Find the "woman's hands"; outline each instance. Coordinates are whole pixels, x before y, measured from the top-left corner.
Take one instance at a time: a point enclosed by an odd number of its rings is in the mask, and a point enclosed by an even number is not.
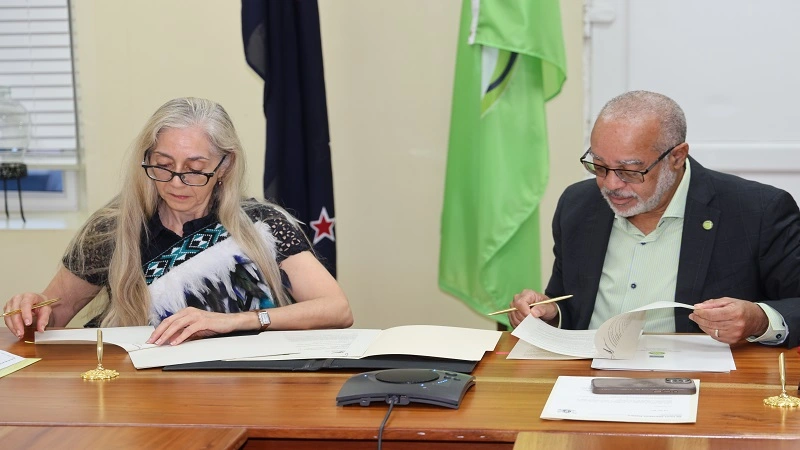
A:
[[[16,295],[9,300],[4,307],[3,312],[7,312],[19,309],[20,313],[11,315],[4,317],[4,321],[9,330],[16,335],[19,339],[23,338],[26,325],[27,326],[35,325],[36,331],[44,331],[49,321],[53,309],[49,306],[45,306],[32,310],[32,306],[47,300],[45,295],[38,293],[25,293]]]
[[[67,325],[74,316],[100,292],[101,287],[93,285],[71,273],[65,267],[61,266],[51,281],[42,293],[25,293],[14,296],[4,306],[4,312],[20,309],[21,313],[5,317],[5,324],[20,340],[24,337],[25,326],[34,326],[36,331],[43,332],[47,326],[62,327]],[[45,306],[35,309],[30,309],[33,305],[52,298],[57,298],[61,299],[51,306]]]
[[[200,339],[220,334],[230,333],[234,331],[260,329],[260,324],[257,315],[254,311],[230,314],[210,312],[191,307],[187,307],[165,319],[159,324],[146,343],[160,345],[165,344],[176,345],[188,340]]]

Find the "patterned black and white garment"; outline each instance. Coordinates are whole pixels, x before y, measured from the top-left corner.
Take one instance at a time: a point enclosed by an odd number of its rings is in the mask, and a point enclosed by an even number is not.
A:
[[[184,224],[182,238],[163,226],[158,215],[154,215],[147,224],[149,238],[141,244],[143,270],[151,297],[150,325],[155,325],[176,312],[188,306],[213,312],[232,313],[274,307],[275,301],[263,275],[247,257],[235,241],[218,221],[216,214],[212,213],[207,216]],[[290,256],[309,249],[308,243],[297,228],[280,211],[265,205],[248,202],[247,212],[278,264]],[[108,287],[108,273],[94,271],[91,267],[106,267],[112,253],[107,249],[86,252],[88,260],[82,272],[68,266],[70,258],[64,257],[64,265],[78,277],[98,286]],[[283,283],[288,287],[288,279],[281,270]]]

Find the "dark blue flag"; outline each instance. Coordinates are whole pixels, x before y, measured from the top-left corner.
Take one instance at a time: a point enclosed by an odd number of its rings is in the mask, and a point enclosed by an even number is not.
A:
[[[264,196],[286,208],[302,222],[318,256],[329,271],[336,277],[335,219],[327,111],[318,8],[316,0],[284,0],[278,1],[242,0],[242,32],[247,64],[264,79],[264,110],[266,118],[266,152],[264,176]]]

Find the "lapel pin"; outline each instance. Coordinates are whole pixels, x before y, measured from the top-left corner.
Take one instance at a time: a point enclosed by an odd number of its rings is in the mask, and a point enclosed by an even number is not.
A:
[[[705,220],[702,225],[703,229],[707,230],[711,230],[713,227],[713,222],[709,220]]]

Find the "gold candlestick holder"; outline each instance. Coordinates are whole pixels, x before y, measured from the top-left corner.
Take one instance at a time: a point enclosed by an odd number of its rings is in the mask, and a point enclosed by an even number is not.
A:
[[[90,370],[83,373],[81,377],[86,380],[104,380],[116,378],[120,374],[115,370],[104,368],[102,364],[103,354],[103,347],[102,330],[98,329],[97,332],[97,352],[98,364],[96,369]]]
[[[787,408],[800,407],[800,398],[787,395],[785,388],[785,381],[786,377],[785,372],[785,367],[784,354],[780,352],[779,359],[779,364],[780,378],[782,391],[780,395],[774,396],[764,399],[764,404],[771,406]]]

